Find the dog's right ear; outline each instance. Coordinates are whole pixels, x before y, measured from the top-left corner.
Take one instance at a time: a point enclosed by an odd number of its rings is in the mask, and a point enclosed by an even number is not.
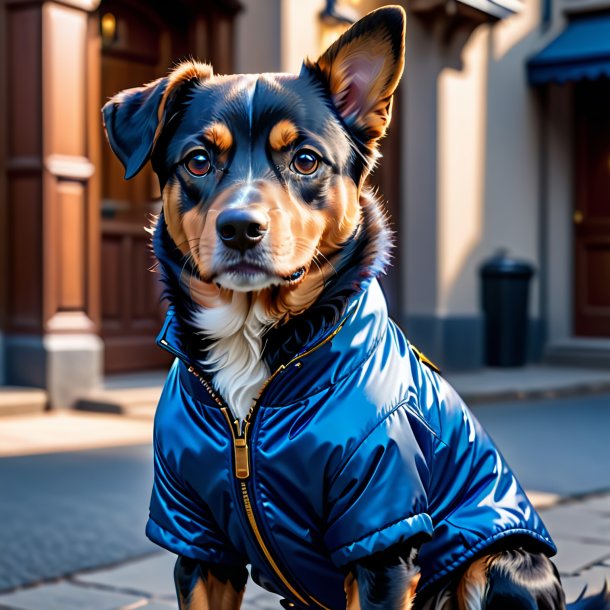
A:
[[[193,61],[188,61],[181,64],[167,76],[141,87],[124,90],[113,97],[102,109],[105,128],[111,148],[125,168],[125,179],[130,179],[138,173],[151,156],[156,142],[163,128],[166,118],[167,110],[179,92],[186,86],[207,80],[212,74],[211,66]]]

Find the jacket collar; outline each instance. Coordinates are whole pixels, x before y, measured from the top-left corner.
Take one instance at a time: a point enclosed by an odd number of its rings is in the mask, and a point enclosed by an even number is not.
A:
[[[378,281],[374,278],[365,288],[351,299],[338,323],[322,331],[287,362],[279,366],[271,375],[261,396],[261,404],[277,406],[292,403],[333,385],[361,365],[371,354],[384,336],[388,321],[387,305]],[[157,338],[157,344],[177,357],[188,367],[192,367],[204,377],[197,364],[186,352],[184,334],[175,311],[171,306],[166,315],[164,324]],[[307,380],[307,391],[303,392],[303,379]]]

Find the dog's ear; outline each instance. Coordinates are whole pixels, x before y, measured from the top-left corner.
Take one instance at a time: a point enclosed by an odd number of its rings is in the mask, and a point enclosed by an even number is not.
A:
[[[402,75],[404,64],[404,45],[406,18],[404,10],[399,6],[388,6],[373,11],[357,22],[327,49],[314,65],[305,63],[305,69],[314,69],[324,81],[331,95],[334,104],[345,123],[363,143],[371,146],[384,134],[391,117],[392,96]]]
[[[184,87],[208,79],[212,74],[212,67],[192,60],[181,64],[167,76],[141,87],[124,90],[113,97],[102,109],[104,124],[111,148],[125,168],[125,179],[130,179],[138,173],[151,156],[156,142],[163,128],[167,115],[167,110],[176,98],[179,91],[183,91]]]

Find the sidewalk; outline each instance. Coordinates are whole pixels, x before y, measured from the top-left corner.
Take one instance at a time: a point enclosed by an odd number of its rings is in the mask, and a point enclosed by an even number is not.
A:
[[[467,404],[471,405],[509,400],[540,399],[610,392],[610,370],[547,365],[537,364],[519,368],[486,368],[472,372],[447,373],[446,378],[455,388]]]

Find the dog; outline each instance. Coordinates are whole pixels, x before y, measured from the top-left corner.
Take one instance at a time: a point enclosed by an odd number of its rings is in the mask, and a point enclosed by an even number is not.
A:
[[[389,263],[392,236],[382,205],[367,186],[367,178],[378,159],[377,147],[390,122],[393,95],[403,72],[406,16],[399,6],[379,8],[356,23],[315,62],[306,60],[300,74],[214,75],[211,66],[187,60],[159,81],[117,94],[102,109],[108,141],[131,179],[149,160],[160,182],[164,206],[152,229],[154,249],[170,306],[158,343],[176,356],[154,419],[155,480],[146,535],[177,555],[175,580],[180,609],[238,610],[249,575],[262,586],[282,596],[284,608],[435,610],[565,609],[559,574],[549,558],[556,551],[552,540],[505,461],[464,404],[431,363],[413,347],[390,319],[376,278]],[[610,608],[606,591],[579,601],[572,608]]]

